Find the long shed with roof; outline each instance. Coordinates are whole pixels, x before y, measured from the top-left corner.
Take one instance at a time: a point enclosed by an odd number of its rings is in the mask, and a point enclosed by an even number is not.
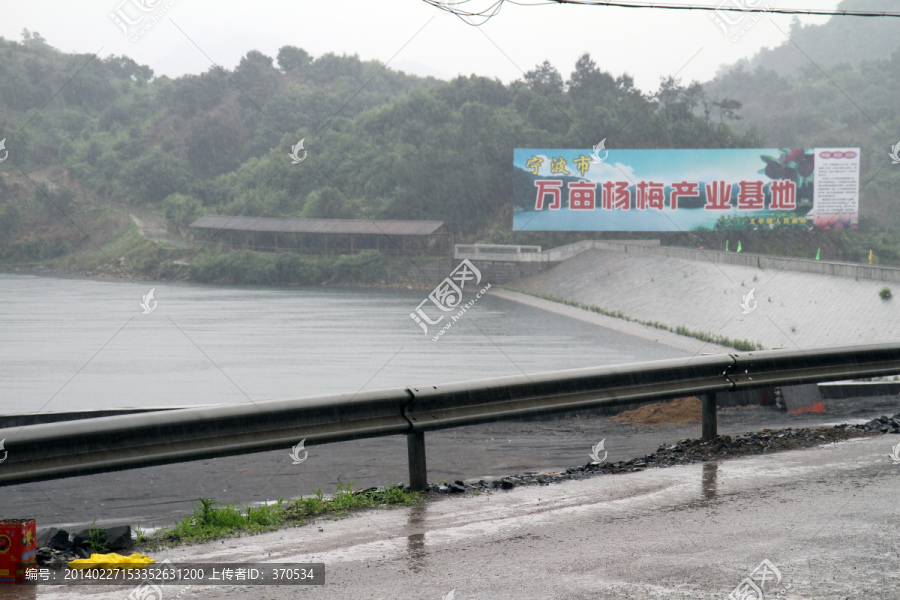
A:
[[[374,220],[253,217],[221,215],[204,215],[189,225],[193,230],[224,245],[230,245],[259,250],[293,250],[312,253],[355,253],[369,248],[390,253],[418,251],[428,254],[442,255],[447,253],[452,243],[442,221]]]

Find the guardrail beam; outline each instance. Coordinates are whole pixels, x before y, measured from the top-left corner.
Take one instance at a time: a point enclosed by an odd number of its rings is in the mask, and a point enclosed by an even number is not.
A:
[[[713,439],[717,434],[715,394],[746,389],[900,374],[900,343],[790,351],[760,351],[541,373],[409,388],[395,388],[350,394],[160,411],[0,429],[7,455],[0,467],[0,486],[277,449],[288,449],[304,438],[308,445],[392,435],[408,434],[410,484],[415,490],[427,487],[424,432],[518,417],[663,400],[695,395],[703,395],[703,439]]]

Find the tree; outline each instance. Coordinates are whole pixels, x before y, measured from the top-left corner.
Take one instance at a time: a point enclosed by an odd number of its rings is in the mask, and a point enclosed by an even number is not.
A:
[[[240,130],[230,122],[220,116],[209,115],[202,118],[191,127],[187,142],[187,155],[193,167],[204,174],[210,176],[215,176],[237,169],[246,158],[242,151],[245,141]]]
[[[279,49],[277,56],[277,60],[279,68],[282,72],[289,73],[298,72],[311,63],[312,57],[303,49],[292,46],[284,46]]]
[[[737,113],[737,111],[741,110],[743,106],[740,101],[732,99],[724,99],[720,101],[713,102],[713,106],[718,107],[720,119],[720,123],[724,123],[724,119],[735,120],[740,120],[741,118]]]
[[[273,66],[273,59],[256,50],[250,50],[241,60],[233,74],[232,79],[244,94],[248,95],[258,104],[267,100],[278,87],[279,83],[278,71]]]
[[[46,40],[37,32],[30,32],[27,28],[23,28],[21,35],[22,35],[22,43],[25,45],[46,45]]]
[[[689,111],[693,115],[695,108],[701,106],[705,98],[705,92],[702,84],[698,81],[694,80],[683,92],[683,96]]]
[[[302,215],[307,218],[347,219],[353,217],[353,207],[347,202],[339,191],[332,187],[328,186],[311,192],[307,198]]]
[[[535,69],[528,72],[524,75],[524,81],[529,88],[549,96],[562,94],[565,86],[562,78],[558,71],[546,60]]]
[[[567,84],[567,94],[574,100],[596,105],[602,103],[608,94],[616,90],[616,80],[609,74],[599,70],[589,54],[585,53],[578,60]]]
[[[180,230],[186,228],[194,221],[202,215],[204,211],[203,207],[199,200],[189,195],[177,193],[167,196],[164,200],[162,206],[167,222],[176,229]]]
[[[153,203],[160,202],[169,195],[186,189],[192,178],[186,166],[186,162],[171,153],[165,153],[156,145],[147,153],[138,160],[131,161],[125,169],[123,179],[127,184],[127,189],[133,199],[138,203]]]
[[[120,56],[110,55],[101,61],[107,67],[108,71],[118,77],[132,80],[140,84],[147,84],[153,77],[153,71],[148,65],[140,65],[130,58],[126,56]]]

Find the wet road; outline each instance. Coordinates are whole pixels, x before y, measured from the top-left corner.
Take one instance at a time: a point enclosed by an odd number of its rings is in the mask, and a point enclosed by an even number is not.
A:
[[[159,560],[212,562],[233,561],[325,562],[327,584],[323,587],[189,587],[180,598],[339,599],[443,598],[453,589],[456,599],[723,599],[768,559],[774,568],[763,586],[766,598],[804,599],[897,598],[900,592],[897,564],[898,553],[896,491],[900,482],[900,467],[887,457],[898,436],[879,436],[797,451],[617,475],[459,498],[451,497],[411,508],[368,511],[345,519],[253,537],[169,550],[155,555]],[[39,598],[123,598],[126,588],[41,589]]]

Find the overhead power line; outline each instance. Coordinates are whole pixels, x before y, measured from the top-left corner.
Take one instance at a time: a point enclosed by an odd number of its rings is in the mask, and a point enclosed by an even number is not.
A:
[[[506,1],[521,6],[535,6],[551,4],[564,4],[590,6],[605,6],[609,7],[720,12],[761,13],[812,16],[893,17],[900,17],[900,12],[877,11],[805,9],[785,7],[765,7],[763,0],[726,0],[716,5],[660,3],[654,2],[638,2],[595,0],[542,0],[534,2],[525,2],[513,0],[482,0],[478,3],[482,5],[487,1],[486,7],[479,9],[468,9],[475,0],[422,0],[426,3],[455,15],[472,25],[480,25],[497,15]],[[746,6],[753,3],[756,6]],[[481,20],[477,24],[474,20]]]
[[[764,7],[762,0],[757,0],[755,8],[742,5],[752,3],[752,0],[726,0],[715,6],[707,5],[689,5],[643,2],[615,2],[603,0],[547,0],[546,3],[604,6],[631,8],[652,8],[674,10],[691,10],[723,12],[763,13],[820,16],[846,16],[869,17],[900,17],[900,12],[829,10],[788,8],[782,7]]]

